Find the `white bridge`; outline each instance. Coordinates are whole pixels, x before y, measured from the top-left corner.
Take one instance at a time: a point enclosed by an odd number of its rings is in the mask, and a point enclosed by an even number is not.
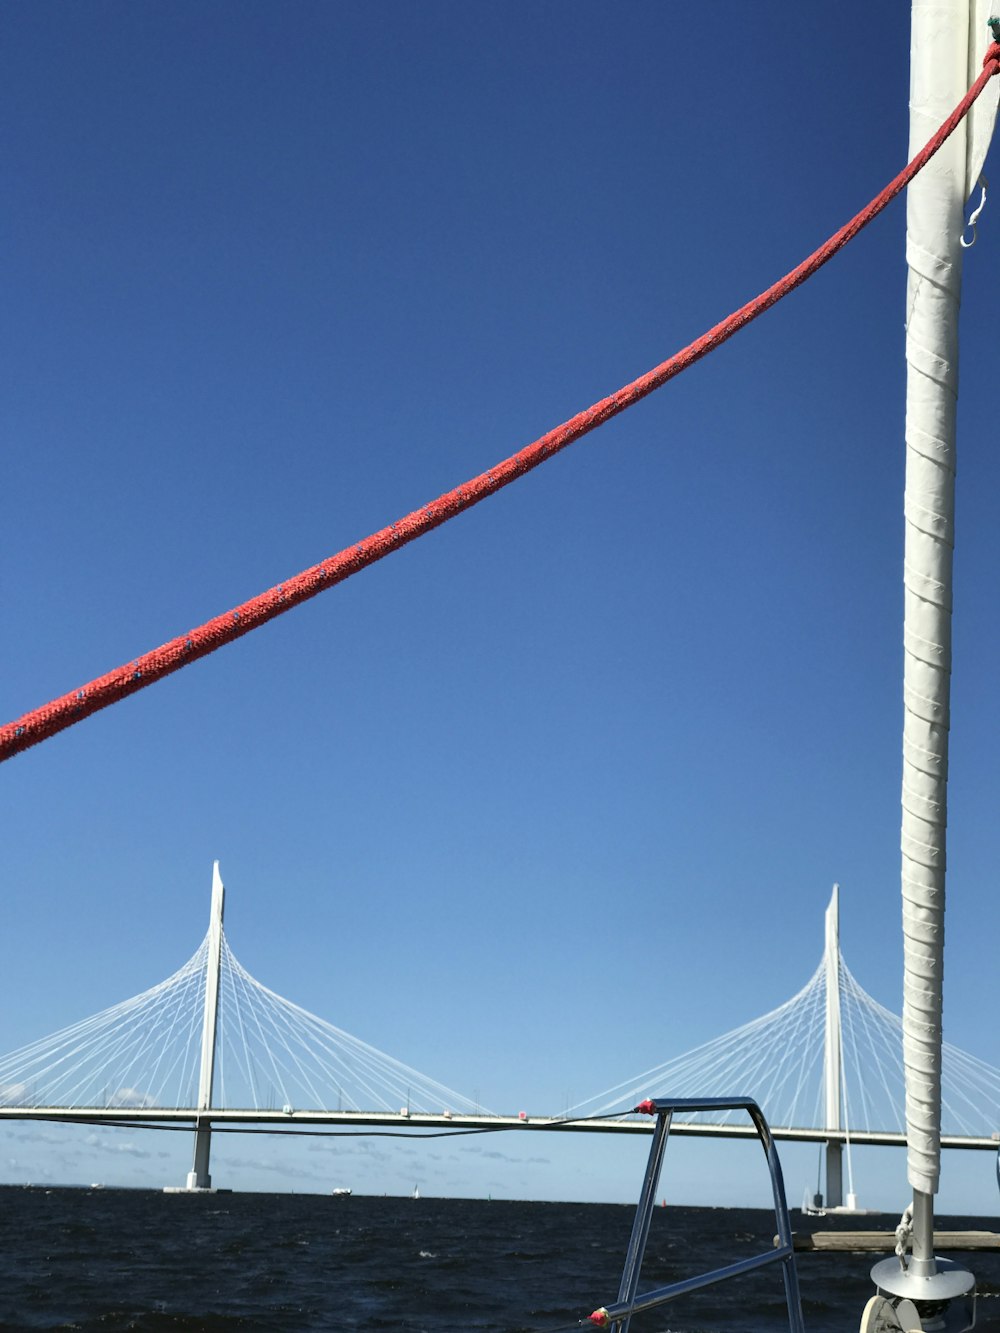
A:
[[[0,1059],[0,1119],[40,1119],[93,1124],[191,1124],[195,1134],[194,1164],[186,1188],[211,1189],[209,1166],[212,1126],[222,1130],[278,1124],[304,1133],[319,1125],[376,1126],[384,1133],[442,1129],[509,1129],[648,1133],[652,1122],[629,1111],[646,1097],[753,1096],[764,1109],[776,1138],[827,1143],[827,1206],[842,1202],[842,1153],[853,1144],[905,1144],[900,1020],[866,994],[847,969],[839,949],[837,887],[827,912],[825,958],[801,992],[770,1013],[573,1107],[565,1116],[501,1116],[329,1024],[260,984],[234,958],[223,931],[224,890],[215,864],[210,928],[198,951],[178,972],[147,991]],[[996,1150],[1000,1071],[947,1044],[944,1051],[942,1146]],[[753,1127],[722,1114],[673,1125],[672,1132],[715,1137],[753,1136]]]

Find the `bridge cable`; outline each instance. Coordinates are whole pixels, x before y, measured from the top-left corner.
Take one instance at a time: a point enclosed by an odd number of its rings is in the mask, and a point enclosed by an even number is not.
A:
[[[254,598],[122,666],[0,727],[0,763],[225,645],[368,566],[475,505],[638,402],[708,354],[812,276],[869,223],[907,186],[959,125],[992,76],[1000,70],[1000,42],[994,41],[986,53],[982,72],[948,118],[908,165],[860,212],[783,278],[663,363],[550,431],[496,466],[379,531]]]

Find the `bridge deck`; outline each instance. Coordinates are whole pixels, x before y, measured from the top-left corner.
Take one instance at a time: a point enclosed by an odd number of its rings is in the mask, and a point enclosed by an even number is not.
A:
[[[465,1130],[482,1132],[515,1130],[532,1131],[651,1134],[654,1122],[651,1118],[633,1119],[568,1120],[558,1117],[513,1117],[482,1115],[436,1115],[354,1111],[222,1109],[211,1110],[147,1108],[81,1108],[0,1106],[0,1120],[39,1120],[94,1124],[198,1124],[224,1127],[277,1125],[304,1131],[313,1126],[369,1127],[396,1132]],[[775,1139],[796,1142],[849,1142],[855,1146],[905,1146],[905,1135],[897,1132],[827,1130],[798,1127],[771,1127]],[[711,1138],[756,1138],[753,1125],[716,1125],[673,1122],[670,1133]],[[943,1148],[998,1151],[1000,1143],[996,1137],[944,1136],[941,1141]]]

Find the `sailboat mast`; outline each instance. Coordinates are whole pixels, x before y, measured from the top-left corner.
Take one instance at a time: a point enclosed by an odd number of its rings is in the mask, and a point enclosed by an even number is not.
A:
[[[933,1275],[933,1196],[938,1190],[940,1161],[943,934],[944,930],[956,412],[958,385],[958,319],[961,283],[963,206],[979,168],[969,158],[974,133],[962,125],[907,189],[907,358],[904,602],[904,707],[901,860],[904,944],[903,1022],[909,1181],[914,1191],[914,1272]],[[988,10],[979,0],[913,0],[911,14],[910,153],[911,157],[969,85],[989,43]]]
[[[959,130],[911,185],[907,195],[907,366],[904,597],[904,706],[901,862],[904,945],[903,1021],[909,1180],[914,1192],[914,1259],[933,1266],[933,1196],[938,1189],[940,1162],[940,1074],[951,640],[952,571],[959,309],[965,168],[965,134]],[[952,0],[943,10],[939,0],[912,0],[910,155],[944,106],[967,86],[968,0]]]

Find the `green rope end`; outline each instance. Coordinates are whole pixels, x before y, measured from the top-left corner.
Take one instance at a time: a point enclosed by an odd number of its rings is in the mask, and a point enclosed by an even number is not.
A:
[[[1000,42],[1000,17],[991,17],[988,21],[995,42]]]

